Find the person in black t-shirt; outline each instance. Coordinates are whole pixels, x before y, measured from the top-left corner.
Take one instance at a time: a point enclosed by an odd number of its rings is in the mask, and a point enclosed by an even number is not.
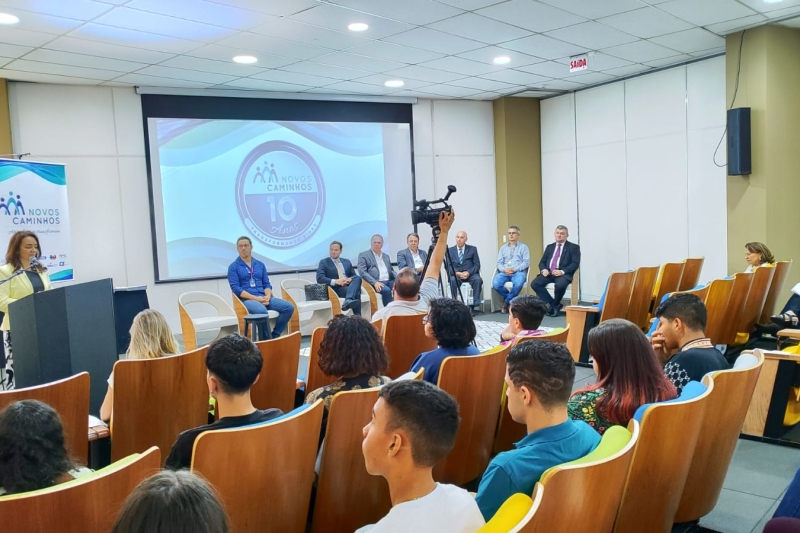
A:
[[[233,334],[215,341],[210,345],[206,356],[207,378],[210,395],[216,399],[219,419],[214,423],[184,431],[177,438],[165,463],[166,467],[174,470],[190,467],[194,442],[203,431],[234,428],[275,419],[283,414],[280,409],[257,410],[252,404],[250,394],[251,387],[258,379],[264,361],[258,349],[252,341],[237,334]]]
[[[655,314],[659,322],[656,330],[650,340],[659,359],[664,363],[664,372],[680,393],[685,385],[690,381],[701,381],[707,373],[731,368],[729,363],[705,335],[704,330],[707,320],[707,310],[703,302],[696,295],[686,294],[676,294],[668,299],[658,307]]]

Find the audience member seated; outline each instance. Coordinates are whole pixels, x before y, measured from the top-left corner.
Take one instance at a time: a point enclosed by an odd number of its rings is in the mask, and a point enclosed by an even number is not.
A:
[[[473,293],[473,301],[472,308],[473,312],[480,307],[483,281],[480,275],[481,266],[479,257],[476,246],[466,245],[468,238],[466,231],[459,231],[456,235],[456,245],[449,248],[449,254],[455,273],[455,279],[451,279],[451,291],[454,296],[458,291],[462,283],[470,283]]]
[[[338,296],[345,299],[341,310],[351,309],[355,315],[361,315],[361,277],[356,275],[351,263],[348,259],[340,257],[343,247],[342,243],[334,240],[329,247],[329,258],[322,259],[319,263],[316,274],[316,283],[329,285]]]
[[[689,381],[701,381],[707,373],[731,368],[729,363],[705,335],[704,331],[707,320],[707,311],[705,305],[697,296],[690,294],[676,294],[668,299],[657,308],[655,315],[658,321],[657,329],[650,340],[657,356],[664,365],[664,371],[669,380],[675,385],[678,395]]]
[[[215,399],[219,419],[214,423],[184,431],[177,438],[165,463],[166,467],[175,470],[190,467],[194,441],[203,431],[234,428],[271,420],[283,414],[281,410],[274,408],[263,410],[256,409],[251,402],[250,389],[257,380],[263,364],[263,360],[259,350],[252,341],[237,334],[233,334],[215,341],[209,346],[206,357],[207,379],[210,396]]]
[[[567,412],[567,405],[575,375],[575,367],[572,357],[565,345],[544,340],[535,342],[524,342],[514,346],[507,357],[506,381],[509,413],[514,421],[526,425],[528,434],[515,445],[516,449],[498,454],[490,463],[481,480],[476,498],[477,503],[485,519],[490,520],[503,503],[514,493],[532,494],[535,484],[546,470],[559,464],[577,459],[590,453],[600,443],[600,435],[584,422],[570,419]]]
[[[800,519],[784,517],[774,518],[766,523],[763,533],[800,533]]]
[[[427,258],[427,252],[419,249],[419,235],[416,233],[410,233],[407,237],[407,248],[397,252],[397,265],[399,270],[408,267],[414,269],[418,277],[422,276],[424,265]]]
[[[131,340],[126,355],[126,359],[153,359],[178,354],[180,350],[169,325],[162,313],[152,309],[146,309],[137,314],[133,321],[130,331]],[[108,385],[107,393],[100,409],[100,418],[104,421],[109,421],[112,415],[113,405],[113,396],[114,376],[112,371],[107,381]]]
[[[501,247],[498,254],[497,263],[498,272],[494,277],[492,284],[494,289],[504,300],[502,308],[502,313],[508,313],[511,300],[518,295],[526,283],[528,270],[530,265],[530,254],[527,245],[519,242],[520,230],[518,226],[510,226],[508,230],[508,242]],[[509,280],[512,284],[512,288],[509,292],[504,286]]]
[[[368,474],[384,476],[388,484],[392,506],[391,511],[376,524],[361,528],[355,533],[401,533],[473,533],[485,524],[472,495],[457,486],[437,483],[433,480],[432,468],[453,449],[459,425],[458,405],[455,399],[441,389],[419,380],[392,382],[381,389],[370,422],[364,429],[363,453]]]
[[[91,472],[91,469],[80,467],[71,461],[66,451],[62,424],[58,414],[51,406],[36,400],[24,400],[10,404],[0,412],[0,495],[22,493],[50,487],[76,478]],[[3,522],[13,523],[13,516],[5,516]]]
[[[438,383],[440,366],[446,357],[478,355],[480,351],[472,343],[476,336],[476,328],[469,308],[460,301],[449,298],[438,298],[431,301],[429,314],[421,320],[424,325],[426,337],[437,340],[438,348],[430,351],[421,353],[414,361],[410,370],[415,373],[424,367],[424,380],[435,385]]]
[[[775,263],[774,257],[769,248],[765,244],[758,242],[750,242],[745,244],[745,259],[749,265],[745,271],[747,273],[752,272],[760,266],[765,266]]]
[[[795,474],[792,480],[788,486],[772,518],[780,518],[784,517],[789,518],[800,519],[800,469],[798,469]]]
[[[358,270],[362,278],[372,285],[377,293],[381,295],[384,307],[392,301],[392,288],[395,281],[395,274],[389,256],[382,251],[383,245],[383,236],[376,234],[371,238],[371,249],[363,252],[359,253],[357,261]]]
[[[429,264],[421,284],[419,283],[417,273],[413,268],[407,267],[402,269],[395,280],[393,292],[394,300],[378,311],[373,315],[372,320],[383,319],[384,332],[389,316],[420,315],[428,312],[429,302],[439,295],[438,284],[443,259],[447,249],[447,237],[455,217],[455,211],[451,210],[450,214],[444,211],[439,215],[440,236],[431,256]]]
[[[501,333],[501,344],[506,345],[510,343],[515,343],[517,338],[527,336],[538,336],[547,333],[543,330],[538,329],[547,311],[547,306],[543,301],[536,297],[528,295],[522,295],[514,298],[511,302],[509,309],[509,324]]]
[[[588,349],[593,359],[593,367],[597,378],[597,382],[573,394],[568,403],[568,412],[571,419],[585,421],[601,435],[612,425],[627,425],[638,407],[644,404],[666,401],[677,397],[676,388],[667,378],[647,338],[635,324],[623,319],[613,319],[601,323],[590,331],[588,337]]]
[[[562,308],[561,302],[567,289],[580,265],[581,254],[579,245],[568,241],[568,227],[560,225],[555,228],[555,242],[548,245],[538,265],[539,273],[530,286],[540,298],[550,306],[550,316],[557,316]],[[554,295],[552,298],[546,288],[550,283],[554,283]]]
[[[174,471],[164,470],[144,480],[126,499],[112,529],[112,533],[228,533],[230,529],[228,517],[212,487],[201,478],[187,471]]]
[[[390,378],[380,375],[388,370],[389,362],[382,339],[373,325],[362,317],[338,315],[331,320],[321,342],[319,350],[319,366],[326,376],[334,376],[338,378],[335,382],[310,392],[307,397],[305,403],[312,404],[319,399],[323,399],[324,405],[320,443],[324,439],[329,409],[334,396],[338,392],[378,387],[390,382]]]
[[[249,314],[268,314],[268,311],[275,311],[279,313],[274,329],[270,334],[268,321],[262,321],[259,325],[259,334],[261,339],[279,338],[286,327],[294,312],[294,307],[291,303],[273,296],[272,289],[265,264],[252,256],[252,243],[249,237],[243,236],[237,240],[237,249],[240,255],[229,267],[227,276],[231,291],[240,298]]]

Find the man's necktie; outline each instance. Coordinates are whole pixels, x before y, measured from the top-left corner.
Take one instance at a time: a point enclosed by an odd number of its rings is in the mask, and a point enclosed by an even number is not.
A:
[[[463,263],[463,259],[464,255],[463,248],[458,249],[458,253],[459,263]]]
[[[339,260],[336,260],[335,263],[338,273],[339,279],[343,279],[346,277],[345,276],[342,264]]]
[[[557,269],[561,253],[561,248],[562,244],[558,242],[557,247],[552,260],[551,263],[550,268],[551,272],[556,269]]]

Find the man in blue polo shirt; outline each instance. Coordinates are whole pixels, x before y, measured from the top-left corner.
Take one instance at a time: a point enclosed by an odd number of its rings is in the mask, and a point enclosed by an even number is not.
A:
[[[585,422],[569,419],[567,412],[567,403],[570,396],[575,374],[574,362],[565,345],[543,340],[514,345],[507,357],[507,371],[505,379],[507,386],[508,408],[513,420],[527,426],[527,436],[515,444],[516,449],[498,454],[490,463],[481,480],[476,498],[477,503],[485,519],[490,520],[505,501],[515,493],[531,494],[542,474],[551,467],[583,457],[595,449],[601,440],[599,434]]]
[[[272,289],[264,263],[252,257],[252,243],[249,237],[243,236],[237,240],[237,248],[239,256],[228,268],[228,281],[231,289],[235,295],[241,299],[250,314],[267,314],[268,310],[275,311],[279,313],[274,329],[270,336],[269,325],[259,325],[259,334],[261,339],[279,338],[288,323],[294,311],[294,307],[291,303],[272,296]]]

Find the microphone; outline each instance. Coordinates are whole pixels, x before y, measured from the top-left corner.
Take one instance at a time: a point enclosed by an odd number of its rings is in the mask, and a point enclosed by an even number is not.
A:
[[[31,256],[30,261],[29,270],[38,272],[41,269],[42,265],[40,261],[35,256]]]

